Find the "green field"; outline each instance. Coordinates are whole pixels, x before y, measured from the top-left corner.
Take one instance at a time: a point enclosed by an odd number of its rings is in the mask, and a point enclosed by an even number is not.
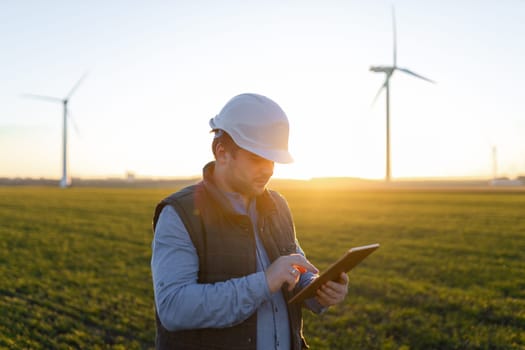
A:
[[[382,247],[350,273],[349,294],[345,302],[318,316],[305,312],[305,333],[312,349],[525,349],[525,192],[458,190],[451,191],[318,189],[311,191],[296,186],[279,190],[287,197],[294,214],[298,236],[310,260],[322,270],[349,247],[379,242]],[[15,349],[144,349],[154,347],[154,312],[150,270],[151,216],[155,204],[174,189],[104,189],[74,188],[66,190],[30,187],[0,187],[0,348]]]

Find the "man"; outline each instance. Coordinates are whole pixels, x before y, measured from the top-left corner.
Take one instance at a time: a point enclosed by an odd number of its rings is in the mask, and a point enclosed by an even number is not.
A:
[[[273,173],[274,162],[287,163],[293,161],[288,151],[289,124],[286,115],[276,103],[265,96],[254,94],[243,94],[232,98],[209,123],[215,136],[211,147],[216,160],[204,166],[203,181],[173,194],[158,204],[154,217],[155,236],[152,245],[152,259],[151,263],[157,318],[156,348],[161,349],[301,349],[307,347],[302,334],[301,308],[304,306],[317,313],[343,300],[347,293],[348,277],[343,272],[338,282],[328,282],[319,289],[315,298],[307,299],[303,305],[286,301],[316,278],[318,271],[305,257],[296,239],[294,226],[288,205],[282,196],[265,188]]]

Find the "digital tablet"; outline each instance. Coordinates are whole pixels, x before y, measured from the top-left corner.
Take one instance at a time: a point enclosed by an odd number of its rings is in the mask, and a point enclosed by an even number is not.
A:
[[[310,284],[300,291],[292,298],[287,302],[290,304],[296,302],[301,302],[304,300],[315,296],[317,289],[322,285],[331,280],[335,281],[339,279],[340,274],[343,272],[348,272],[379,247],[379,244],[371,244],[371,245],[356,247],[350,249],[338,260],[326,270],[316,279]]]

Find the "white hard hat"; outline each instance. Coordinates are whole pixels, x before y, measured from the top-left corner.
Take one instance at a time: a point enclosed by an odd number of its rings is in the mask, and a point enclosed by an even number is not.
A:
[[[293,159],[288,150],[289,125],[287,116],[277,103],[266,97],[261,95],[249,93],[245,93],[234,97],[223,107],[219,114],[210,120],[209,125],[214,130],[219,129],[227,132],[238,146],[263,158],[279,163],[292,163]]]

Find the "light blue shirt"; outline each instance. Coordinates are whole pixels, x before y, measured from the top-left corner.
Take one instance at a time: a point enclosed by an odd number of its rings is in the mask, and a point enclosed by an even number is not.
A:
[[[249,215],[254,226],[257,254],[257,272],[246,276],[212,284],[197,284],[199,265],[197,252],[181,219],[171,206],[167,206],[162,210],[156,226],[155,237],[152,244],[152,258],[151,263],[155,301],[160,320],[164,327],[171,331],[189,329],[230,327],[243,321],[257,311],[257,349],[290,349],[290,332],[286,302],[281,292],[270,293],[264,271],[271,264],[257,233],[257,212],[253,201],[247,213],[238,194],[226,193],[234,208],[238,213]],[[311,273],[303,273],[297,287],[301,288],[309,284],[316,277]],[[318,314],[325,309],[313,298],[306,301],[307,307]],[[304,254],[297,244],[299,254]]]

